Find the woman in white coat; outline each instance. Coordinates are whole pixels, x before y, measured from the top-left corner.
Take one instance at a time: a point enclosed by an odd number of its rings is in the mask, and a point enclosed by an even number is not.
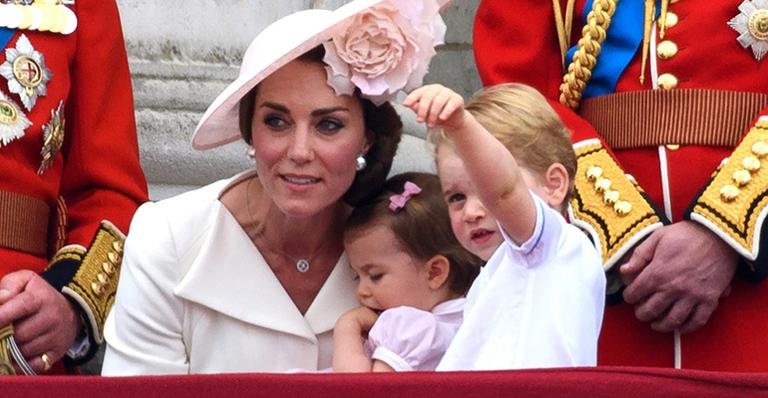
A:
[[[193,147],[207,149],[243,138],[253,148],[254,170],[160,202],[143,204],[135,215],[127,241],[117,294],[103,333],[108,343],[102,371],[104,375],[168,374],[234,372],[279,372],[297,368],[313,370],[331,366],[332,329],[339,315],[356,304],[353,275],[343,253],[341,230],[352,206],[377,193],[388,173],[401,133],[401,120],[387,101],[399,90],[419,87],[435,45],[441,41],[446,29],[440,18],[438,0],[427,0],[417,7],[409,0],[356,0],[334,11],[312,10],[297,12],[272,24],[256,37],[245,53],[238,79],[224,90],[205,113],[194,134]]]

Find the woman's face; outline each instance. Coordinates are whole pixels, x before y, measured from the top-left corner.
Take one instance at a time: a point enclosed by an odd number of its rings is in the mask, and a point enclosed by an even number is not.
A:
[[[252,125],[252,141],[255,152],[256,169],[265,190],[275,203],[285,214],[297,217],[310,216],[338,202],[351,185],[355,176],[355,158],[366,152],[370,144],[366,138],[362,106],[359,99],[351,96],[338,96],[326,83],[326,71],[320,63],[293,61],[275,72],[261,82],[256,95]]]

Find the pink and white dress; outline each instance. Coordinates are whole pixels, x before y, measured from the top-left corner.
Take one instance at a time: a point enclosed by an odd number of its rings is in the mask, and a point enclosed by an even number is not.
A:
[[[386,310],[380,316],[369,332],[368,338],[364,344],[365,352],[370,358],[384,362],[397,371],[430,371],[435,370],[462,322],[465,299],[459,298],[440,303],[430,311],[425,311],[411,307],[402,306]]]

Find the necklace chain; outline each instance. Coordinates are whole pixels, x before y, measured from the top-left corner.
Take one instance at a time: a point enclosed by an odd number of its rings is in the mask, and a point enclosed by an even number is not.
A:
[[[295,258],[282,251],[276,251],[278,254],[294,262],[296,270],[301,273],[305,273],[310,270],[311,262],[316,255],[327,245],[323,244],[313,253],[309,257]],[[251,226],[248,230],[252,230],[256,224],[256,219],[251,210],[250,192],[252,180],[256,177],[251,177],[246,186],[246,207],[250,220]],[[253,235],[252,239],[254,239],[257,234]]]

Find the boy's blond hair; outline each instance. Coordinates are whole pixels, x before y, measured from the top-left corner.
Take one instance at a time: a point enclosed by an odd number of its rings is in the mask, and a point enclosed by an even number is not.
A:
[[[576,159],[570,137],[570,132],[543,96],[532,87],[517,83],[506,83],[488,87],[475,94],[466,105],[466,110],[511,152],[518,164],[534,173],[537,178],[541,179],[552,164],[561,163],[569,174],[569,190],[564,202],[566,206],[573,193],[573,183],[576,171]],[[429,141],[437,148],[444,144],[453,145],[442,130],[436,129],[429,133]]]

